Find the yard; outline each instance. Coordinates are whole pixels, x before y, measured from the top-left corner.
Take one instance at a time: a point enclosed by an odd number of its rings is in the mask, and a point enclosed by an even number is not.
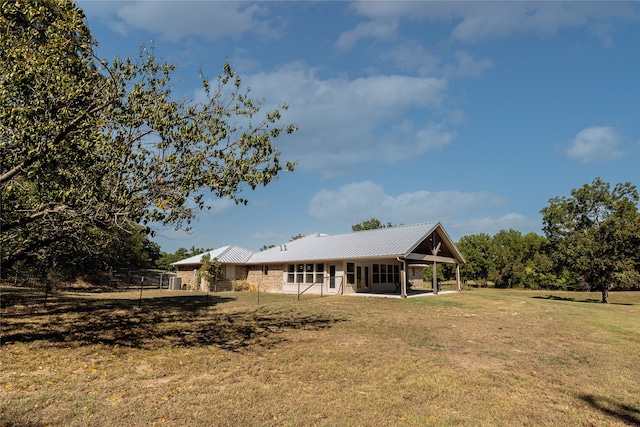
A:
[[[382,298],[302,296],[260,293],[250,292],[227,292],[208,295],[194,292],[145,290],[141,301],[139,291],[111,293],[54,293],[45,305],[21,305],[20,289],[2,288],[0,367],[0,426],[426,426],[430,425],[491,426],[560,426],[640,425],[640,292],[611,293],[611,305],[598,304],[600,294],[536,291],[470,289],[457,293],[403,300]]]

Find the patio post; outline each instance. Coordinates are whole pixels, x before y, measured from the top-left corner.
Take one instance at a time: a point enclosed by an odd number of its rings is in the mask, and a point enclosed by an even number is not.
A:
[[[407,289],[406,282],[407,284],[406,269],[406,262],[403,260],[401,260],[401,298],[406,298],[407,296]]]
[[[432,273],[432,284],[433,292],[436,296],[438,294],[437,275],[437,265],[436,261],[433,262]]]

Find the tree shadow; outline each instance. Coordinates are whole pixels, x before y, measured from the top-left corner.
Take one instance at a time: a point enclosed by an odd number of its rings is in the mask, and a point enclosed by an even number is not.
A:
[[[138,308],[139,300],[117,299],[64,299],[38,312],[4,313],[0,345],[18,342],[42,342],[55,347],[75,347],[98,344],[145,349],[155,349],[168,346],[177,347],[212,346],[231,351],[241,351],[251,346],[269,347],[287,340],[282,332],[293,329],[320,330],[344,319],[326,315],[318,315],[298,312],[293,309],[274,309],[266,306],[229,312],[216,311],[216,306],[235,300],[227,297],[197,295],[150,298],[142,299],[142,308]]]
[[[567,297],[563,297],[552,295],[548,295],[546,296],[533,296],[532,298],[538,299],[542,299],[573,302],[587,303],[591,303],[600,304],[602,300],[593,298],[579,299]],[[610,302],[609,305],[623,305],[630,306],[635,304],[627,303],[620,303]]]
[[[640,408],[623,404],[610,398],[588,394],[582,394],[577,396],[589,405],[605,414],[616,418],[630,425],[640,426]]]

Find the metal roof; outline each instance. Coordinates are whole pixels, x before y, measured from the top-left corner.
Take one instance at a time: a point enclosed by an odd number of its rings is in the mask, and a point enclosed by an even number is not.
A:
[[[439,232],[454,254],[455,258],[464,263],[464,259],[439,222],[426,222],[418,224],[399,226],[334,235],[315,233],[260,252],[255,253],[247,249],[236,246],[226,246],[173,263],[173,265],[199,265],[203,255],[209,254],[211,259],[217,258],[221,263],[230,264],[272,264],[293,262],[377,258],[385,258],[406,257],[432,233],[439,228]]]
[[[249,264],[259,264],[319,260],[395,257],[406,256],[431,233],[439,226],[440,222],[428,222],[419,224],[400,226],[335,235],[313,234],[264,251],[253,254],[247,262]]]
[[[225,246],[220,248],[211,250],[211,251],[200,254],[172,263],[174,265],[200,265],[202,256],[209,254],[212,261],[215,257],[220,263],[231,264],[243,264],[247,262],[253,254],[253,252],[244,248],[236,246]]]

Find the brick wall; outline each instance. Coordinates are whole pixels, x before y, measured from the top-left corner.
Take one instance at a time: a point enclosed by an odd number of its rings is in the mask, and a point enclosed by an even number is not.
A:
[[[249,284],[254,286],[262,291],[282,292],[283,288],[283,269],[287,267],[284,265],[268,265],[266,274],[264,274],[263,267],[262,265],[251,265],[246,267],[247,269],[246,280]]]
[[[185,270],[178,270],[176,273],[177,277],[181,278],[181,283],[183,288],[190,289],[195,289],[195,282],[196,276],[193,268]]]

